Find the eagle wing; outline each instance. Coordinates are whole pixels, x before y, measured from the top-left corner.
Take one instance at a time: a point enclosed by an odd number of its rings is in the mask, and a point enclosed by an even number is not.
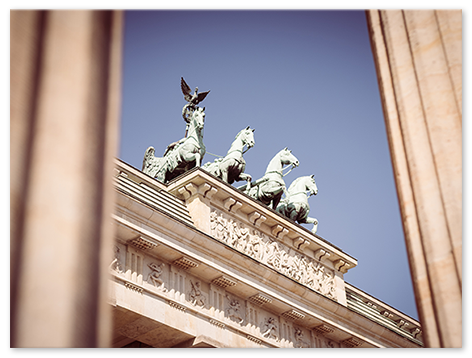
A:
[[[182,76],[181,79],[181,89],[184,96],[184,99],[189,102],[190,102],[192,98],[191,89],[188,85],[183,78]]]
[[[197,99],[197,103],[201,102],[202,101],[203,101],[210,91],[205,91],[207,92],[202,92],[198,94]]]

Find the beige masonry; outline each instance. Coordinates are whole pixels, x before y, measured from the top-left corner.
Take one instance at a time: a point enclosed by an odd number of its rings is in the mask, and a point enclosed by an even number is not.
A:
[[[164,185],[123,162],[116,161],[115,186],[117,193],[116,211],[113,217],[117,227],[114,259],[111,265],[110,303],[113,307],[114,320],[112,346],[117,347],[136,347],[343,348],[421,347],[421,327],[418,322],[344,282],[344,275],[357,265],[357,260],[330,243],[258,202],[199,168],[194,169]]]
[[[462,347],[462,128],[462,15],[460,10],[385,11],[369,10],[367,14],[372,45],[377,72],[404,229],[419,316],[423,325],[426,345],[430,347]]]
[[[117,11],[11,11],[11,154],[10,182],[11,188],[11,264],[10,269],[11,347],[85,347],[108,346],[110,338],[111,309],[106,305],[107,271],[110,260],[114,229],[110,222],[110,214],[113,210],[114,202],[111,177],[117,145],[120,98],[122,14]]]

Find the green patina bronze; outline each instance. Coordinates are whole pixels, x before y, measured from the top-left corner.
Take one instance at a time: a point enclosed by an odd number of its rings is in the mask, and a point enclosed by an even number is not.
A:
[[[169,181],[181,174],[195,167],[200,165],[206,150],[203,140],[203,131],[205,115],[204,108],[197,108],[191,111],[188,123],[188,135],[182,139],[169,145],[166,150],[162,158],[154,156],[155,150],[152,146],[147,149],[144,156],[142,171],[151,176],[164,183]]]
[[[299,165],[298,159],[286,148],[275,155],[268,165],[264,177],[255,182],[250,187],[250,183],[238,189],[245,189],[247,194],[266,205],[271,205],[274,210],[276,209],[281,199],[282,194],[287,191],[283,178],[283,174],[282,170],[284,165],[291,165],[293,169]]]
[[[300,177],[293,181],[286,193],[286,197],[282,199],[276,209],[276,211],[296,222],[301,223],[314,224],[312,231],[313,234],[317,233],[318,223],[317,219],[309,217],[308,216],[310,209],[308,202],[308,198],[312,195],[317,195],[318,191],[313,174],[312,176],[306,176]],[[308,190],[310,194],[306,194]]]
[[[255,145],[254,138],[254,129],[251,129],[248,125],[248,127],[240,131],[237,135],[226,155],[224,158],[219,158],[212,162],[206,163],[202,168],[226,182],[230,184],[236,181],[240,181],[244,180],[250,182],[252,178],[249,174],[245,174],[244,172],[246,165],[243,155],[245,152]],[[247,149],[245,151],[243,147],[247,145]]]
[[[186,128],[185,137],[187,136],[191,117],[193,112],[197,109],[197,105],[204,100],[210,91],[206,91],[204,92],[198,93],[198,87],[196,87],[194,93],[191,93],[191,89],[185,81],[183,77],[181,77],[181,89],[185,99],[188,103],[183,107],[182,112],[182,116],[187,124]]]
[[[254,130],[248,126],[237,134],[225,157],[205,164],[202,168],[229,184],[244,180],[248,183],[238,188],[253,198],[271,207],[281,214],[298,223],[314,223],[312,232],[316,233],[318,225],[317,219],[308,217],[310,208],[308,202],[309,196],[317,194],[318,190],[313,176],[298,177],[287,190],[283,177],[284,165],[291,165],[291,170],[299,165],[298,159],[286,148],[277,153],[269,163],[264,176],[253,183],[251,182],[252,177],[244,172],[246,165],[243,155],[255,144],[254,137]],[[163,157],[154,157],[155,149],[151,146],[146,150],[143,161],[142,171],[162,182],[166,183],[194,167],[199,167],[205,154],[206,150],[203,140],[203,131],[205,116],[205,108],[198,107],[199,103],[203,101],[210,91],[198,93],[198,86],[193,93],[183,78],[181,78],[181,87],[184,98],[188,103],[183,107],[182,115],[187,125],[184,138],[169,145],[166,150]],[[286,197],[281,200],[283,193]]]
[[[183,107],[182,115],[186,123],[186,128],[185,137],[169,145],[166,150],[162,158],[154,157],[155,149],[151,146],[146,150],[143,161],[142,171],[162,182],[165,183],[193,168],[200,166],[206,150],[203,141],[203,131],[205,115],[205,107],[201,108],[196,105],[203,101],[210,91],[198,93],[198,87],[196,87],[194,93],[191,93],[191,89],[181,76],[181,89],[185,99],[188,103]]]

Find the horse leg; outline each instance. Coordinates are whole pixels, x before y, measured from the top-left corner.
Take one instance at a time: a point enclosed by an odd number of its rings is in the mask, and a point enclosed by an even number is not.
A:
[[[316,234],[318,226],[318,220],[316,218],[306,217],[306,220],[305,218],[304,223],[310,224],[310,223],[314,224],[313,229],[311,230],[313,234]]]
[[[228,169],[227,167],[225,168],[221,168],[221,178],[224,182],[229,183],[228,180]]]
[[[201,165],[201,156],[200,152],[196,152],[194,155],[195,161],[195,165],[196,167],[200,167]]]
[[[247,181],[248,184],[246,185],[250,186],[252,178],[249,174],[246,174],[241,172],[237,178],[236,177],[236,181]]]
[[[265,205],[267,205],[271,202],[267,200],[264,189],[266,183],[263,183],[262,185],[256,186],[251,187],[250,191],[249,192],[249,196],[250,196],[259,201]]]
[[[272,203],[272,207],[275,211],[281,199],[282,194],[278,195],[278,194],[273,198]]]
[[[281,200],[283,192],[285,192],[287,196],[287,194],[284,186],[282,186],[273,191],[272,195],[273,195],[272,203],[272,207],[275,211],[278,205]]]
[[[289,218],[294,221],[295,221],[296,223],[297,219],[300,224],[299,217],[299,210],[296,208],[294,208],[292,207],[289,214]]]
[[[240,172],[241,172],[239,163],[232,158],[228,158],[230,159],[224,161],[225,165],[224,169],[226,173],[227,179],[227,183],[231,184],[235,182],[236,181],[240,181]]]
[[[186,153],[183,157],[182,155],[183,162],[185,162],[187,166],[190,163],[195,162],[195,167],[200,167],[201,165],[201,157],[200,153],[196,152],[198,153],[188,152],[190,153]]]

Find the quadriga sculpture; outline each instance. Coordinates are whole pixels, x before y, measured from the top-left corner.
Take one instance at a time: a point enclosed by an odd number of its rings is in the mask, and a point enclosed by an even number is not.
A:
[[[248,125],[248,127],[240,131],[233,142],[225,157],[216,159],[214,162],[206,163],[202,168],[226,182],[230,184],[236,181],[240,181],[245,180],[250,182],[252,178],[249,174],[245,174],[244,172],[246,165],[243,155],[245,153],[255,144],[254,137],[254,129],[251,129]],[[247,145],[247,149],[243,150],[245,145]]]
[[[318,191],[314,176],[306,176],[300,177],[294,180],[287,191],[285,198],[281,200],[276,209],[276,211],[296,222],[303,223],[314,224],[312,231],[313,234],[317,233],[318,223],[317,219],[309,217],[308,216],[310,209],[308,202],[308,198],[312,195],[317,195]],[[307,195],[307,190],[310,193]]]
[[[198,107],[192,113],[189,120],[189,126],[188,135],[182,139],[169,145],[166,150],[162,158],[154,156],[155,150],[151,145],[145,152],[142,171],[162,182],[166,183],[179,175],[195,167],[200,165],[206,150],[203,140],[203,131],[205,115],[204,109]]]
[[[282,195],[286,190],[285,181],[284,183],[282,170],[284,165],[292,165],[292,169],[299,165],[298,159],[286,148],[276,154],[268,165],[264,177],[258,180],[254,184],[254,186],[249,189],[248,195],[260,201],[266,205],[272,205],[272,208],[275,210],[280,201]],[[239,189],[245,189],[243,187]]]

